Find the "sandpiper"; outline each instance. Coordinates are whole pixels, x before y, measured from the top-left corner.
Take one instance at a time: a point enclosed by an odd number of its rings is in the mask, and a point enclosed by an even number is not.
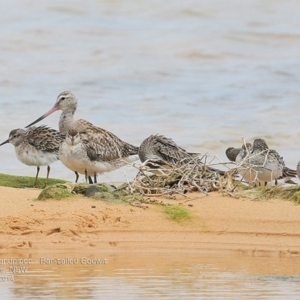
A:
[[[126,147],[126,145],[123,145],[123,158],[119,158],[115,159],[110,158],[106,161],[103,160],[103,155],[100,154],[105,152],[105,145],[98,145],[90,142],[86,133],[82,132],[80,133],[74,129],[70,129],[68,132],[65,140],[62,144],[59,150],[59,157],[62,163],[68,168],[72,170],[81,174],[85,174],[86,177],[94,176],[94,182],[97,183],[97,174],[101,174],[118,168],[125,165],[127,161],[129,163],[131,162],[130,155],[133,147]],[[91,183],[91,180],[88,181]]]
[[[226,149],[225,153],[227,157],[230,161],[235,162],[238,155],[242,150],[242,148],[238,148],[230,147]]]
[[[229,160],[236,163],[238,166],[237,165],[237,170],[238,172],[247,183],[257,185],[257,184],[261,184],[257,176],[257,171],[252,169],[252,166],[249,162],[249,157],[252,146],[251,143],[244,143],[241,148],[237,148],[231,147],[226,150],[226,155]]]
[[[64,139],[65,135],[56,130],[50,128],[44,125],[37,127],[31,127],[25,130],[23,129],[15,129],[11,131],[7,140],[0,144],[1,146],[7,143],[10,143],[14,145],[17,158],[23,163],[30,166],[37,166],[37,171],[34,185],[38,184],[37,183],[38,175],[40,170],[40,166],[47,166],[47,172],[46,185],[48,184],[48,180],[50,171],[50,164],[58,160],[58,153],[60,145]]]
[[[189,153],[180,147],[172,140],[162,135],[151,135],[142,142],[139,148],[138,154],[142,163],[147,162],[147,164],[153,166],[157,163],[157,166],[162,165],[174,165],[182,162],[183,163],[187,162],[193,159],[193,157],[195,158],[200,155],[198,154]]]
[[[95,175],[89,171],[90,159],[88,155],[87,147],[88,141],[83,141],[79,133],[75,129],[70,129],[67,134],[65,139],[61,145],[59,151],[59,157],[62,163],[68,168],[75,172],[76,176],[75,182],[77,182],[79,177],[78,173],[85,174],[86,180],[89,179],[89,183],[93,183],[92,179],[91,179],[90,175]]]
[[[285,166],[283,159],[276,150],[270,149],[269,148],[265,140],[261,138],[254,140],[252,150],[251,148],[249,159],[250,164],[253,166],[252,169],[257,172],[257,176],[258,180],[264,182],[266,186],[266,184],[271,181],[275,180],[275,184],[277,184],[277,180],[284,178],[296,177],[297,171],[291,169]]]
[[[225,153],[228,159],[233,162],[239,162],[245,157],[247,153],[247,148],[248,150],[252,147],[251,143],[245,143],[241,148],[237,148],[231,147],[227,149]]]
[[[80,138],[88,143],[88,148],[92,148],[97,155],[97,161],[95,169],[95,173],[100,173],[112,171],[138,159],[138,147],[136,147],[123,141],[111,132],[98,127],[83,119],[74,120],[74,116],[77,106],[77,98],[70,90],[60,93],[55,104],[50,110],[26,127],[28,127],[40,121],[48,116],[52,113],[58,110],[62,110],[59,123],[59,129],[61,133],[67,134],[70,130],[74,130],[80,134]],[[67,145],[66,143],[63,149],[66,149]],[[81,170],[76,172],[82,172],[82,168]],[[69,167],[72,164],[68,163]]]
[[[157,135],[151,135],[142,142],[139,148],[139,152],[138,152],[141,162],[145,164],[152,169],[158,169],[162,166],[169,168],[173,166],[179,166],[193,164],[198,164],[204,166],[200,159],[200,153],[191,153],[180,147],[171,139],[164,136],[156,134]],[[217,172],[221,175],[225,175],[225,172],[211,167],[207,167],[207,169]]]

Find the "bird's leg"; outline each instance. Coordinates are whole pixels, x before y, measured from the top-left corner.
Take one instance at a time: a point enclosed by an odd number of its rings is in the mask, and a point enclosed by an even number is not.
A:
[[[97,175],[95,171],[94,176],[94,183],[97,183]]]
[[[39,172],[40,171],[40,167],[38,165],[37,167],[37,171],[35,180],[34,187],[36,186]]]
[[[85,180],[87,184],[88,175],[87,174],[87,170],[85,168]]]
[[[87,174],[87,170],[85,168],[85,174],[86,184],[88,179],[89,183],[89,184],[93,184],[93,181],[90,175],[89,177]]]
[[[47,173],[46,182],[44,187],[46,187],[48,184],[48,180],[50,172],[50,167],[48,164],[47,169]]]
[[[77,183],[79,178],[79,175],[77,171],[75,171],[76,179],[75,178],[75,183]]]

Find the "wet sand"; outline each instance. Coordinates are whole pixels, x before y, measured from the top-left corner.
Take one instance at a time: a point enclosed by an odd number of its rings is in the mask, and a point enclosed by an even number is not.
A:
[[[300,256],[300,206],[288,201],[281,200],[253,201],[241,198],[237,199],[224,196],[216,192],[206,196],[199,193],[189,194],[187,198],[178,197],[174,200],[159,198],[166,203],[181,202],[183,206],[190,211],[192,219],[178,223],[170,219],[163,211],[163,206],[157,205],[144,205],[140,207],[134,207],[128,204],[108,204],[101,201],[78,196],[62,200],[53,200],[39,201],[35,200],[40,193],[39,189],[19,189],[0,187],[1,200],[0,205],[0,253],[41,253],[45,251],[57,252],[64,251],[92,253],[96,251],[101,251],[107,253],[144,252],[177,253],[183,252],[195,253],[211,251],[237,252],[252,256]]]

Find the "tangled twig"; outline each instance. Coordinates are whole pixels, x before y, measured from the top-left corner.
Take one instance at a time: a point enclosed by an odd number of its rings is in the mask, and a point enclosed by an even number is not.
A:
[[[163,195],[171,197],[175,194],[180,194],[184,195],[189,192],[195,191],[199,191],[205,194],[214,191],[219,190],[223,184],[223,180],[219,173],[219,170],[215,169],[214,166],[219,165],[224,165],[228,170],[227,164],[220,161],[218,157],[205,154],[201,157],[194,158],[195,160],[187,162],[181,161],[174,165],[158,163],[155,169],[156,163],[152,161],[151,162],[147,161],[140,165],[133,165],[138,169],[138,173],[131,185],[131,191],[137,193],[144,195]]]

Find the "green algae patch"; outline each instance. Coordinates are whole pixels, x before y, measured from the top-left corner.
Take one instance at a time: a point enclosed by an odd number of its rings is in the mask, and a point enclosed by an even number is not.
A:
[[[135,206],[139,206],[143,203],[153,203],[146,199],[143,195],[136,193],[129,193],[129,186],[126,182],[117,187],[110,185],[106,183],[99,183],[97,184],[76,184],[71,192],[75,194],[80,194],[86,197],[90,198],[94,200],[98,200],[113,204],[129,204]]]
[[[0,186],[10,187],[17,188],[30,188],[34,187],[35,177],[18,176],[5,174],[0,173]],[[39,178],[37,182],[36,188],[41,188],[45,187],[46,182],[46,178]],[[56,179],[51,179],[49,178],[48,182],[48,186],[60,183],[64,183],[67,181]]]
[[[229,177],[223,181],[222,190],[223,195],[236,197],[236,198],[240,197],[245,198],[252,200],[259,201],[266,201],[272,199],[279,199],[291,201],[300,204],[300,185],[289,185],[261,186],[250,186],[235,180]]]
[[[99,200],[109,203],[116,204],[124,203],[125,201],[122,199],[128,195],[128,193],[126,190],[126,186],[123,184],[120,188],[116,188],[115,186],[110,185],[106,183],[101,183],[97,184],[76,184],[73,190],[73,193],[82,195],[88,197],[92,199]]]
[[[132,195],[127,195],[123,197],[123,201],[124,201],[131,204],[136,203],[134,202],[146,203],[145,199],[144,199],[143,195],[139,194],[130,194]]]
[[[144,199],[143,195],[139,194],[130,194],[132,195],[127,195],[124,197],[124,201],[129,202],[140,201],[141,203]]]
[[[121,197],[120,197],[116,194],[108,192],[102,192],[100,193],[96,193],[92,198],[96,200],[100,200],[109,203],[114,204],[118,204],[125,203]]]
[[[238,196],[250,199],[260,201],[258,200],[280,199],[292,201],[298,204],[300,204],[300,186],[285,187],[283,186],[267,186],[265,187],[261,187],[251,188],[246,190],[240,191],[237,194]]]
[[[85,195],[87,188],[92,185],[85,183],[80,183],[78,184],[79,183],[75,184],[74,188],[73,189],[74,194],[80,194]]]
[[[37,199],[39,200],[54,199],[59,200],[72,196],[72,189],[70,185],[64,184],[56,184],[58,185],[49,186],[42,190],[42,191],[38,197]]]
[[[186,209],[180,206],[176,205],[172,206],[168,206],[164,207],[164,213],[166,213],[170,219],[171,219],[177,222],[181,222],[187,220],[191,220],[191,216],[190,212]]]

